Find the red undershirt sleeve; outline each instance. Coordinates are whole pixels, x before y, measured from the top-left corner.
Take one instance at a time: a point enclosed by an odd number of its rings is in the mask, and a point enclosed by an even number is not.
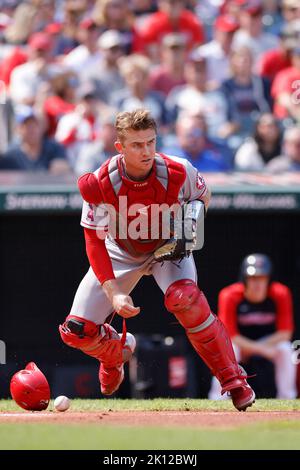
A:
[[[288,331],[293,332],[294,328],[293,313],[293,305],[291,293],[290,289],[284,285],[274,284],[272,291],[272,297],[275,301],[277,306],[277,322],[276,320],[277,331]]]
[[[219,319],[223,322],[229,333],[230,337],[233,337],[239,334],[237,323],[237,306],[234,300],[232,295],[224,288],[219,294],[218,305],[218,315]]]
[[[115,278],[113,270],[112,263],[105,245],[105,241],[98,238],[96,230],[84,228],[84,232],[86,245],[86,252],[91,266],[95,274],[101,285],[106,281]]]

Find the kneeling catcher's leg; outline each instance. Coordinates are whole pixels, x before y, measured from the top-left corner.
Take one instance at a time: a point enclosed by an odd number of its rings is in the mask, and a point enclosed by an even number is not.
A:
[[[90,321],[73,315],[69,315],[63,325],[59,325],[59,329],[62,340],[69,346],[79,349],[88,355],[97,359],[101,362],[99,374],[99,378],[101,385],[101,390],[103,394],[111,395],[118,389],[124,378],[124,372],[123,363],[129,360],[135,348],[135,337],[129,333],[126,333],[126,337],[121,337],[112,326],[106,323],[101,325],[97,325]]]

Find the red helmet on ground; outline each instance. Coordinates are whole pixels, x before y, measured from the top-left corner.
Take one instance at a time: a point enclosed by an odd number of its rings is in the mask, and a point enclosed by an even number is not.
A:
[[[30,362],[24,369],[14,374],[11,380],[10,386],[10,390],[12,397],[20,407],[27,410],[36,411],[45,410],[48,406],[50,399],[50,388],[47,379],[34,362]]]

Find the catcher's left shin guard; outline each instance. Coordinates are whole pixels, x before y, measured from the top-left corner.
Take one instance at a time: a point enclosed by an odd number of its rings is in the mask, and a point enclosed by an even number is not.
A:
[[[184,328],[189,339],[194,348],[220,382],[222,387],[222,394],[229,391],[235,407],[240,410],[244,410],[254,402],[255,395],[251,387],[247,384],[246,377],[237,362],[235,357],[230,338],[223,324],[211,311],[205,296],[193,280],[184,279],[177,281],[170,285],[165,294],[165,305],[168,311],[172,312]]]
[[[101,363],[99,373],[99,378],[101,385],[101,391],[103,394],[110,395],[118,389],[124,378],[124,372],[123,363],[130,359],[135,348],[135,340],[133,335],[126,333],[126,338],[121,338],[114,328],[108,324],[98,325],[85,319],[73,315],[69,315],[64,324],[59,326],[59,329],[62,340],[68,345],[81,350],[88,355],[98,359]]]

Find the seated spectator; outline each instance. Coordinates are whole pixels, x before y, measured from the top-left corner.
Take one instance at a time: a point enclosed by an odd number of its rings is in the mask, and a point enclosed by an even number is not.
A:
[[[283,18],[284,19],[286,23],[290,23],[291,21],[296,20],[300,18],[300,6],[298,0],[282,0],[282,7],[281,11]]]
[[[266,170],[275,173],[281,173],[285,171],[300,171],[300,127],[293,127],[288,129],[284,132],[283,145],[283,154],[271,160],[266,166]]]
[[[230,60],[229,60],[233,36],[239,27],[239,23],[231,15],[221,15],[216,20],[214,24],[214,37],[212,41],[199,47],[198,52],[206,59],[207,65],[207,80],[215,87],[219,87],[223,81],[230,77]]]
[[[300,122],[300,49],[299,45],[293,49],[291,54],[292,66],[283,70],[277,74],[273,82],[271,92],[275,102],[274,107],[274,114],[280,119],[290,118],[296,122]]]
[[[78,103],[73,112],[66,114],[59,120],[55,136],[55,138],[58,142],[66,147],[68,160],[72,168],[75,168],[79,152],[89,143],[96,139],[100,129],[99,115],[100,107],[100,103],[97,97],[95,86],[91,83],[86,82],[82,85],[78,93]]]
[[[76,48],[72,50],[64,57],[63,62],[64,65],[72,69],[80,75],[83,70],[86,74],[90,71],[92,72],[97,65],[101,57],[97,41],[101,30],[93,20],[88,18],[80,22],[77,33],[77,37],[79,44]]]
[[[241,139],[250,135],[253,131],[258,114],[262,113],[271,112],[272,102],[270,95],[270,85],[268,80],[252,74],[252,67],[253,63],[251,49],[244,47],[237,50],[233,50],[231,54],[231,65],[232,77],[224,82],[222,86],[223,95],[227,103],[229,127],[227,137],[234,134],[240,146]]]
[[[9,25],[6,27],[4,35],[6,42],[12,44],[20,44],[25,43],[28,39],[36,30],[34,24],[38,14],[39,6],[32,1],[26,2],[17,2],[19,5],[15,8]],[[3,7],[1,3],[1,11]]]
[[[240,21],[241,10],[245,2],[242,0],[221,0],[221,5],[219,10],[222,15],[226,14],[231,16],[235,19],[236,23]]]
[[[49,24],[45,29],[45,31],[52,35],[56,36],[54,47],[55,55],[59,56],[68,54],[73,49],[79,46],[78,37],[78,30],[81,18],[86,11],[84,2],[63,1],[65,2],[61,2],[61,7],[62,11],[57,14],[59,23]]]
[[[66,160],[64,148],[56,142],[43,137],[43,130],[42,125],[39,119],[34,113],[33,109],[29,107],[20,107],[16,113],[17,133],[19,138],[18,142],[12,145],[10,149],[4,154],[0,161],[0,169],[13,170],[36,171],[46,170],[53,174],[64,174],[70,172],[70,168]]]
[[[120,60],[120,71],[126,83],[126,88],[115,94],[113,103],[118,111],[130,111],[137,108],[142,108],[149,109],[155,120],[162,126],[161,128],[164,132],[164,127],[163,126],[167,124],[167,116],[163,96],[157,92],[149,90],[149,78],[151,63],[149,59],[142,55],[138,54],[133,54],[130,56],[122,57]]]
[[[29,58],[27,62],[14,68],[11,74],[9,90],[10,97],[14,104],[33,105],[40,85],[44,82],[48,81],[54,69],[54,65],[51,64],[52,60],[52,40],[50,35],[40,32],[42,33],[36,33],[31,36],[28,43],[29,51]]]
[[[208,134],[210,138],[223,138],[227,128],[227,118],[228,112],[226,100],[222,93],[217,90],[210,90],[207,78],[207,63],[205,58],[197,50],[190,54],[189,58],[185,65],[184,72],[186,81],[186,85],[175,87],[169,94],[166,101],[166,105],[170,122],[174,123],[181,112],[195,114],[200,113],[204,113],[207,124]]]
[[[150,75],[150,86],[151,90],[157,91],[167,96],[170,91],[177,86],[185,84],[184,71],[184,64],[186,56],[186,41],[183,35],[178,33],[169,33],[162,38],[161,51],[161,59],[160,64],[153,69]]]
[[[199,171],[206,172],[228,171],[230,169],[232,157],[229,149],[214,142],[207,137],[207,129],[205,119],[203,115],[194,116],[182,114],[184,115],[179,115],[176,125],[176,134],[177,142],[173,145],[163,147],[162,152],[168,155],[174,155],[179,157],[188,159]]]
[[[16,46],[8,53],[6,57],[2,60],[0,70],[0,79],[2,83],[3,81],[8,88],[10,84],[11,75],[14,69],[19,66],[27,62],[28,58],[28,52],[24,50],[24,47]]]
[[[96,66],[86,74],[85,70],[81,72],[81,77],[94,83],[96,87],[98,98],[107,104],[111,104],[115,93],[121,90],[126,86],[123,78],[120,73],[118,62],[120,58],[125,55],[125,47],[123,41],[123,36],[118,30],[106,30],[99,38],[98,43],[101,54],[101,58]]]
[[[277,0],[263,0],[263,15],[262,19],[264,32],[266,32],[279,37],[281,31],[284,24],[284,20],[281,11],[281,3]]]
[[[273,115],[269,113],[265,113],[260,116],[256,123],[253,136],[250,137],[239,147],[235,156],[235,169],[239,171],[261,171],[269,161],[280,155],[281,149],[281,132],[280,127]]]
[[[279,36],[280,40],[279,48],[267,51],[263,54],[260,61],[258,65],[258,74],[266,78],[272,82],[278,73],[287,68],[292,66],[292,51],[297,44],[297,33],[296,26],[291,23],[286,26],[281,32]]]
[[[159,11],[150,15],[148,19],[143,26],[142,32],[146,50],[152,59],[156,62],[159,60],[159,50],[163,37],[167,34],[173,32],[181,33],[187,38],[187,46],[189,50],[203,43],[204,41],[204,33],[202,25],[196,15],[185,8],[185,4],[184,0],[158,0],[158,5]]]
[[[59,119],[64,115],[71,112],[75,109],[77,98],[77,89],[79,85],[79,81],[77,75],[71,71],[61,71],[61,73],[57,74],[50,78],[49,82],[50,88],[50,96],[47,97],[44,102],[43,109],[47,123],[47,135],[51,137],[55,135],[56,130]]]
[[[37,13],[34,19],[33,30],[36,31],[43,31],[47,26],[53,22],[56,10],[56,0],[31,0],[31,3],[35,5],[37,9]]]
[[[263,16],[263,6],[261,0],[248,0],[243,3],[240,13],[240,28],[234,35],[232,47],[236,49],[243,47],[248,47],[252,52],[255,62],[255,66],[258,64],[261,58],[262,54],[269,50],[277,48],[279,43],[279,40],[277,36],[263,31],[262,14]]]
[[[53,42],[53,54],[59,63],[62,58],[61,56],[68,54],[72,49],[76,48],[79,44],[77,40],[77,29],[79,25],[77,23],[76,31],[76,35],[74,31],[72,35],[71,32],[67,25],[65,20],[64,23],[54,22],[55,23],[50,23],[45,27],[44,32],[51,35]]]
[[[293,399],[297,397],[296,384],[296,367],[292,360],[292,348],[290,343],[294,329],[293,318],[293,309],[291,293],[288,287],[278,282],[272,282],[272,267],[270,259],[265,254],[250,254],[243,260],[241,268],[241,282],[233,284],[221,290],[219,295],[218,310],[218,315],[230,334],[238,362],[246,363],[254,357],[260,357],[272,362],[275,367],[275,379],[277,391],[277,398],[286,399]],[[213,379],[209,398],[214,399],[221,398],[220,392],[221,388],[217,380]]]
[[[102,33],[108,30],[116,30],[120,32],[122,36],[122,42],[124,46],[125,52],[127,55],[129,54],[142,52],[143,48],[143,40],[140,32],[136,27],[134,16],[129,8],[128,1],[118,0],[96,0],[93,17],[98,26],[99,26]]]
[[[101,120],[101,129],[97,138],[94,142],[88,143],[79,153],[75,168],[75,174],[80,175],[89,172],[94,172],[99,166],[116,153],[114,144],[117,140],[114,118],[108,115],[108,116]]]
[[[156,1],[154,0],[131,0],[131,8],[134,13],[135,16],[140,18],[141,17],[143,18],[156,11]]]

